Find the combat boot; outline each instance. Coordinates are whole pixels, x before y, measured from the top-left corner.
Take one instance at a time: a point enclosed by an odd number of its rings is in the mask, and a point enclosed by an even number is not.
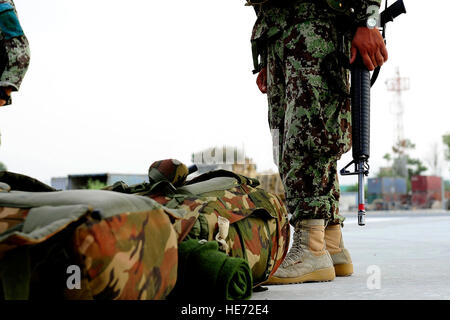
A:
[[[324,281],[332,281],[335,277],[335,273],[332,260],[329,253],[325,249],[325,223],[324,219],[311,219],[307,220],[298,221],[295,226],[292,246],[283,262],[273,276],[269,278],[265,284],[285,284]]]
[[[328,225],[325,229],[325,237],[326,249],[330,254],[334,267],[336,276],[350,276],[353,272],[353,266],[351,258],[348,249],[344,248],[344,244],[342,234],[341,227],[338,223],[337,225]]]

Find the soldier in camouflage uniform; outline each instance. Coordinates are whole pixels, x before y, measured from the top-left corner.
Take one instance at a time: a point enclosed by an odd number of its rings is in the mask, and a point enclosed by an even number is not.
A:
[[[29,65],[30,55],[28,41],[20,25],[13,0],[0,0],[0,106],[12,104],[11,97],[11,91],[18,91]]]
[[[364,0],[352,2],[352,21],[342,20],[336,8],[344,7],[352,1],[297,0],[253,2],[258,17],[253,30],[252,41],[255,60],[256,72],[260,71],[256,81],[261,91],[268,94],[269,114],[269,125],[274,139],[274,153],[285,188],[287,205],[291,215],[291,223],[295,229],[293,245],[282,265],[268,283],[278,284],[333,280],[335,276],[346,276],[352,274],[353,267],[349,253],[344,247],[340,228],[344,218],[339,215],[339,191],[337,160],[351,148],[351,113],[349,95],[349,75],[337,53],[342,52],[352,64],[358,51],[369,71],[387,61],[387,52],[379,30],[366,28],[367,9],[371,4],[379,7],[381,0],[374,1]],[[350,29],[354,21],[357,28]],[[333,3],[338,7],[332,8]]]

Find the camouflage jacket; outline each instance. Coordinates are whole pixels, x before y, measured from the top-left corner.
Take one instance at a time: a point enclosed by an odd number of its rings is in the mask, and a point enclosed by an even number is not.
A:
[[[261,48],[264,42],[277,35],[283,30],[291,25],[314,19],[324,19],[336,17],[339,14],[327,5],[325,0],[318,0],[314,1],[308,0],[280,0],[276,1],[270,1],[266,4],[254,6],[257,14],[257,19],[253,28],[251,39],[254,59],[261,55],[263,65],[264,59],[263,54],[264,48]],[[373,5],[380,6],[381,0],[358,0],[354,6],[355,13],[354,16],[356,20],[365,18],[368,6]],[[257,64],[255,60],[255,67],[256,69]]]
[[[326,1],[290,0],[288,1],[281,1],[285,4],[262,5],[256,8],[257,16],[257,20],[254,26],[252,34],[252,40],[255,40],[265,36],[269,38],[285,28],[289,24],[296,23],[307,20],[324,18],[337,15],[336,13],[324,3]],[[362,18],[366,14],[367,6],[374,5],[380,6],[381,0],[361,0],[356,2],[359,4],[355,9],[356,17]]]
[[[30,53],[28,41],[20,25],[13,0],[0,0],[0,68],[1,72],[0,81],[0,87],[11,87],[13,91],[18,91],[29,66],[30,57]],[[5,105],[11,104],[11,98],[9,98]]]

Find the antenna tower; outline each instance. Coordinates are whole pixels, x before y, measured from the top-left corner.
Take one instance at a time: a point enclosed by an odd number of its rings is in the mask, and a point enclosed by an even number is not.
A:
[[[404,113],[404,107],[402,101],[402,92],[409,90],[410,86],[410,79],[406,77],[401,77],[400,74],[399,67],[397,67],[395,77],[387,79],[385,83],[388,91],[393,92],[393,99],[390,104],[390,108],[395,117],[394,132],[394,145],[398,150],[399,157],[397,160],[397,164],[395,170],[400,176],[407,177],[407,168],[406,157],[405,153],[407,145],[404,133],[403,117]]]

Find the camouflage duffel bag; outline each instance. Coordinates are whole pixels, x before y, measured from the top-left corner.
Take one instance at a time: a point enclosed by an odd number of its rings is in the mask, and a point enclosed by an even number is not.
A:
[[[80,190],[56,191],[25,176],[6,172],[1,172],[0,178],[0,188],[0,299],[164,299],[175,286],[177,279],[178,251],[178,240],[180,236],[172,225],[178,221],[183,220],[184,211],[166,208],[148,197],[101,190]],[[190,222],[185,222],[181,225],[189,228]]]
[[[252,272],[254,286],[258,286],[269,278],[279,267],[286,255],[289,246],[290,232],[286,207],[277,195],[269,193],[258,187],[259,183],[257,179],[253,179],[224,170],[211,171],[186,181],[188,170],[185,165],[176,160],[170,159],[156,162],[150,167],[149,172],[150,183],[133,186],[129,187],[119,183],[109,188],[147,196],[168,208],[185,210],[184,219],[174,224],[176,231],[183,236],[179,240],[200,239],[210,241],[215,240],[219,242],[222,250],[230,256],[242,258],[248,262]]]

